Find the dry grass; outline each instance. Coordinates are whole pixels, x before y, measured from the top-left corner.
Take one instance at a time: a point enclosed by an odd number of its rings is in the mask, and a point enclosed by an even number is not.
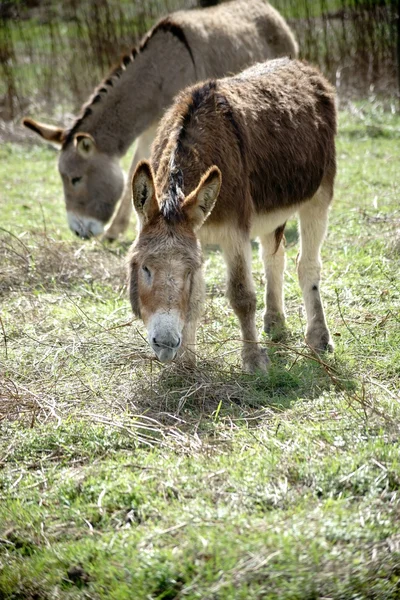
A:
[[[18,290],[28,292],[40,288],[52,289],[73,287],[83,281],[93,281],[98,280],[107,285],[111,286],[114,292],[118,294],[122,293],[124,278],[124,266],[121,257],[121,251],[117,252],[105,246],[98,245],[88,251],[88,247],[84,243],[73,246],[67,242],[61,241],[47,236],[46,232],[37,234],[32,237],[28,236],[18,237],[10,231],[0,228],[0,254],[2,262],[0,288],[0,297],[9,293],[14,293]]]
[[[200,443],[199,433],[215,435],[214,425],[219,422],[221,407],[227,427],[235,428],[235,422],[247,422],[249,428],[257,427],[278,412],[284,411],[300,394],[311,398],[332,387],[347,402],[349,409],[382,423],[391,430],[398,430],[398,425],[390,415],[380,410],[374,399],[376,385],[395,399],[395,395],[383,384],[364,377],[360,383],[354,380],[343,364],[331,357],[321,358],[302,344],[267,342],[273,354],[270,375],[247,376],[239,370],[240,339],[234,336],[216,337],[211,328],[201,328],[197,369],[189,370],[178,365],[162,366],[155,361],[149,349],[142,326],[132,320],[126,301],[125,266],[121,255],[125,248],[112,249],[99,243],[70,243],[53,239],[46,234],[29,234],[20,238],[2,229],[0,239],[1,275],[0,296],[12,306],[13,326],[9,329],[7,316],[0,319],[0,330],[4,356],[0,392],[0,419],[21,421],[30,426],[77,418],[110,426],[146,444],[165,444],[167,439],[190,445]],[[221,311],[221,292],[215,284],[209,286],[209,323],[213,321],[212,314]],[[103,316],[97,315],[103,304],[106,310]],[[116,305],[115,311],[109,311],[110,300]],[[207,423],[203,425],[203,415],[207,415]]]

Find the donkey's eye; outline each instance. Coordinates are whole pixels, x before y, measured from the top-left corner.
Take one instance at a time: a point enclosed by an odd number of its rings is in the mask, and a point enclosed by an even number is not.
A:
[[[78,184],[82,179],[82,177],[73,177],[71,180],[72,185],[74,186]]]
[[[144,273],[149,280],[151,279],[151,273],[148,267],[144,265],[143,267],[142,265],[142,269]]]

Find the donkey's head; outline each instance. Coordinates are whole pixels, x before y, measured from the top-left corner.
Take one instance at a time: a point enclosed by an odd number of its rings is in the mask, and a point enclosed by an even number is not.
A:
[[[24,119],[23,124],[46,140],[61,148],[58,165],[63,184],[68,222],[71,230],[79,237],[88,238],[102,233],[105,225],[110,219],[114,211],[117,201],[121,197],[124,185],[124,177],[117,158],[104,153],[97,148],[95,140],[90,134],[81,132],[75,133],[70,140],[64,129],[47,125],[28,119]]]
[[[151,166],[144,160],[138,166],[132,180],[133,203],[141,224],[141,230],[132,248],[129,269],[129,289],[131,305],[134,313],[143,319],[148,331],[148,341],[161,362],[172,361],[184,341],[184,328],[194,327],[200,311],[204,293],[202,270],[202,254],[196,231],[201,227],[213,208],[219,193],[221,182],[221,173],[216,166],[211,167],[201,178],[195,190],[185,197],[179,187],[171,187],[161,198],[157,192]]]

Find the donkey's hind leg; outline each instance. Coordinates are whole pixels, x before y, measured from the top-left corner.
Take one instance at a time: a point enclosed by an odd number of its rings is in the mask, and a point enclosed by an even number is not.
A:
[[[276,337],[282,334],[284,328],[285,320],[283,282],[286,260],[285,251],[282,240],[277,239],[275,232],[260,237],[261,247],[261,255],[264,265],[266,282],[265,297],[264,331]],[[279,244],[277,249],[277,241]]]
[[[329,208],[333,192],[331,185],[321,186],[314,197],[299,209],[299,213],[301,240],[300,253],[298,260],[298,275],[305,305],[307,320],[306,341],[315,351],[333,350],[333,345],[326,322],[320,294],[320,281],[321,265],[320,250],[326,233]]]
[[[266,371],[269,360],[267,355],[259,346],[255,320],[256,306],[256,297],[251,270],[251,245],[250,240],[243,235],[243,239],[225,240],[221,243],[228,272],[227,283],[227,295],[240,323],[243,343],[242,358],[244,370],[251,372],[258,370]]]

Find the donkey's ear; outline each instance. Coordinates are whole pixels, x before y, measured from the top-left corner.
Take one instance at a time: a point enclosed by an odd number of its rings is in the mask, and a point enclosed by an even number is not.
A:
[[[58,127],[37,122],[29,118],[25,118],[22,120],[22,124],[36,133],[46,140],[57,145],[61,145],[63,140],[64,134],[64,129]]]
[[[128,284],[129,296],[131,304],[132,310],[135,316],[139,318],[141,317],[140,310],[139,298],[138,289],[138,265],[132,256],[129,264],[128,271]]]
[[[80,132],[75,134],[74,139],[74,146],[82,158],[88,158],[93,155],[96,150],[96,145],[94,139],[91,135],[87,133]]]
[[[222,181],[222,177],[221,172],[217,166],[213,166],[204,174],[195,190],[188,196],[183,205],[183,209],[192,225],[194,229],[199,229],[211,212],[217,200]]]
[[[159,209],[155,193],[155,188],[154,179],[151,166],[148,161],[143,160],[138,164],[132,179],[132,199],[134,207],[139,217],[143,218],[147,221],[159,211]]]

